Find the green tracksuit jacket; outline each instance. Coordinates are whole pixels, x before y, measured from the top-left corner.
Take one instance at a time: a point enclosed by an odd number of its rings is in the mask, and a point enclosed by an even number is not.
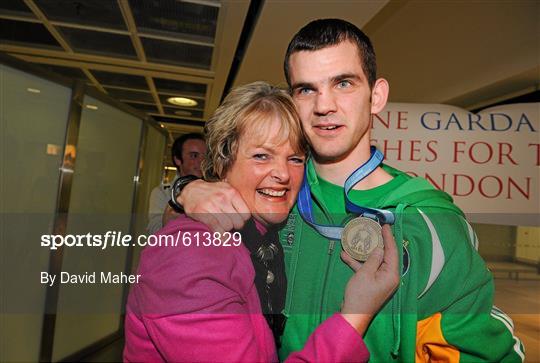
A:
[[[509,317],[493,306],[494,286],[492,276],[477,252],[477,239],[472,229],[449,195],[435,189],[424,179],[411,177],[397,170],[383,166],[395,178],[386,184],[368,191],[351,191],[350,198],[359,205],[391,210],[396,213],[396,222],[392,228],[396,242],[404,247],[399,248],[402,275],[400,287],[373,320],[364,337],[371,354],[370,362],[407,362],[420,361],[471,362],[521,362],[524,356],[522,343],[513,335],[513,324]],[[328,240],[304,222],[295,207],[279,236],[284,247],[288,286],[285,314],[288,318],[282,340],[280,359],[284,359],[292,351],[299,350],[316,327],[334,312],[340,309],[346,284],[353,271],[340,260],[341,242]],[[343,188],[322,180],[316,175],[312,162],[308,162],[308,181],[311,187],[314,217],[318,223],[339,225],[352,216],[345,213]]]

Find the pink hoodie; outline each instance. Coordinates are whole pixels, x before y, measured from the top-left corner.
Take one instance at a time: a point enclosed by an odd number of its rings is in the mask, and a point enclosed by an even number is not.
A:
[[[138,272],[141,276],[138,284],[132,285],[126,308],[124,362],[277,362],[277,356],[271,330],[262,314],[258,295],[254,282],[255,272],[246,246],[220,246],[202,247],[207,227],[182,215],[159,231],[156,235],[172,235],[178,238],[177,246],[146,247],[141,256]],[[335,314],[318,327],[313,333],[302,351],[293,353],[286,362],[366,362],[370,355],[360,336],[353,327],[344,320],[340,314]],[[191,240],[191,246],[185,246],[182,241],[188,242],[188,235]],[[196,246],[196,232],[199,236],[199,246]]]

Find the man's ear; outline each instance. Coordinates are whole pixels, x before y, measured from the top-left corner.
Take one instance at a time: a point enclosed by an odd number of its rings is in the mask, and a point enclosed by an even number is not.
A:
[[[376,79],[376,81],[371,92],[372,92],[371,103],[371,114],[376,114],[383,110],[386,105],[389,93],[389,85],[387,81],[382,78]]]
[[[182,161],[176,157],[173,157],[173,161],[175,165],[176,165],[178,169],[181,169],[182,167]]]

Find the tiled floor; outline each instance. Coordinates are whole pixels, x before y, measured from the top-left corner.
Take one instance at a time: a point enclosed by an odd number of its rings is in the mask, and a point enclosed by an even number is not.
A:
[[[527,280],[495,279],[496,290],[495,297],[495,304],[509,315],[513,319],[515,327],[515,335],[519,337],[525,346],[526,354],[525,353],[526,362],[535,363],[540,362],[540,280]]]

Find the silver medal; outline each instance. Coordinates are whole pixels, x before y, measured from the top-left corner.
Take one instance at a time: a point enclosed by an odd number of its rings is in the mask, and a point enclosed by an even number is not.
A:
[[[384,246],[381,232],[382,228],[379,223],[372,219],[364,217],[357,217],[346,224],[342,232],[341,240],[344,251],[358,261],[365,262],[373,250],[378,246],[382,248]]]

